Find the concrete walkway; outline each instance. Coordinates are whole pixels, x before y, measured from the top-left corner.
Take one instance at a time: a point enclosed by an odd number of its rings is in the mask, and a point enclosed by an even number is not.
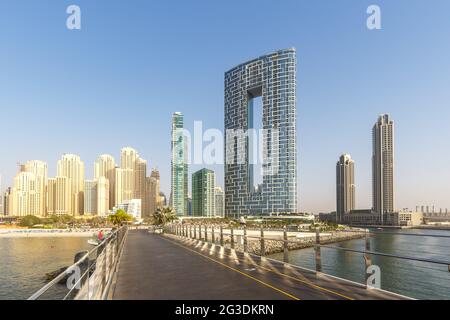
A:
[[[318,300],[327,299],[331,300],[374,299],[399,299],[398,296],[374,290],[368,290],[355,284],[324,276],[317,277],[314,273],[301,270],[281,263],[242,254],[216,246],[173,236],[163,236],[149,233],[145,230],[134,230],[129,232],[121,260],[112,299],[150,299],[173,300],[217,300],[221,299],[246,300],[272,300],[285,299],[296,300],[311,299]]]

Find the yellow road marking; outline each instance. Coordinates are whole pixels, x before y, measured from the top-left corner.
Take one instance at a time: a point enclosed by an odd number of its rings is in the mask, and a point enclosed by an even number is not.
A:
[[[290,279],[306,284],[316,289],[330,293],[344,298],[350,300],[355,300],[354,298],[350,297],[332,290],[324,288],[320,286],[316,285],[309,281],[300,279],[296,277],[291,276],[278,272],[276,272],[270,269],[264,267],[251,261],[247,261],[254,266],[258,267],[265,270]],[[223,255],[232,258],[234,258],[232,256],[228,255]],[[239,260],[237,257],[235,258]]]
[[[163,237],[166,241],[170,242],[173,244],[199,255],[227,268],[238,273],[251,279],[263,285],[283,294],[295,300],[301,300],[301,299],[286,292],[267,283],[251,276],[239,270],[229,266],[217,260],[203,254],[197,251],[191,249],[185,246],[179,244],[175,242]]]

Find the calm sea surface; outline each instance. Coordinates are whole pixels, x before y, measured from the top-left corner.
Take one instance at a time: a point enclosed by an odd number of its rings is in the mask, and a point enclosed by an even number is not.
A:
[[[381,271],[381,288],[387,290],[419,299],[450,299],[450,273],[447,266],[392,258],[388,257],[372,256],[372,263],[379,266]],[[423,237],[400,235],[385,235],[377,234],[371,240],[371,251],[423,258],[450,261],[450,238]],[[365,279],[364,270],[364,259],[362,254],[346,252],[334,249],[322,248],[321,255],[323,272],[354,281],[364,283]],[[311,269],[315,269],[314,249],[310,248],[289,252],[289,258],[291,263]],[[385,232],[400,233],[411,233],[427,235],[443,235],[450,236],[450,231],[426,230],[384,230]],[[336,246],[361,250],[365,249],[365,239],[359,239],[333,244]],[[283,254],[276,254],[269,257],[282,260]]]
[[[72,264],[76,253],[83,250],[87,250],[92,247],[87,242],[88,238],[84,237],[50,237],[46,238],[42,237],[31,237],[29,238],[0,238],[0,300],[11,299],[26,299],[45,284],[45,274],[47,273]]]

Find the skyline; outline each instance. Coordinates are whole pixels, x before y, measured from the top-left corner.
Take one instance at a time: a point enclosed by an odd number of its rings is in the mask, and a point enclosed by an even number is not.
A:
[[[205,39],[219,29],[225,38],[247,23],[239,12],[231,32],[220,28],[221,21],[212,24],[211,31],[201,29],[202,25],[230,12],[230,7],[208,3],[183,5],[173,14],[185,21],[181,13],[185,9],[191,19],[199,5],[206,6],[213,15],[183,30],[146,27],[132,18],[143,18],[137,7],[146,8],[146,4],[126,9],[129,19],[107,32],[101,6],[78,1],[87,20],[78,34],[67,31],[59,19],[64,19],[64,4],[46,6],[40,36],[44,44],[38,47],[26,25],[34,20],[33,15],[20,9],[25,3],[19,1],[0,14],[2,37],[13,25],[14,31],[4,38],[10,51],[0,53],[2,69],[6,71],[0,78],[0,85],[6,90],[0,100],[3,109],[1,133],[8,150],[0,161],[3,190],[10,185],[17,170],[15,163],[38,159],[49,163],[49,176],[55,176],[57,159],[64,153],[77,153],[86,164],[86,179],[93,178],[93,163],[100,154],[112,154],[117,161],[120,148],[130,146],[138,149],[150,168],[157,167],[161,173],[161,190],[170,196],[170,120],[173,112],[180,111],[185,115],[185,126],[191,130],[194,120],[203,120],[205,128],[223,128],[223,74],[234,65],[280,48],[296,47],[298,58],[298,192],[299,211],[333,211],[335,207],[335,158],[342,153],[349,153],[355,161],[356,208],[371,208],[371,128],[378,114],[389,113],[396,121],[396,208],[430,205],[449,208],[450,171],[447,164],[450,152],[447,148],[450,132],[446,119],[450,119],[448,86],[450,82],[450,65],[446,57],[450,51],[448,43],[431,41],[427,37],[433,33],[436,39],[448,39],[448,21],[444,19],[449,3],[439,2],[442,10],[429,10],[422,1],[406,5],[404,0],[394,4],[378,1],[383,13],[383,30],[373,32],[364,29],[366,1],[343,8],[335,4],[313,4],[286,2],[289,17],[301,17],[302,23],[286,22],[296,29],[285,33],[275,40],[271,36],[280,30],[270,31],[271,23],[263,28],[265,33],[245,46],[243,39],[227,42],[226,56],[220,53],[226,46],[216,39],[202,49],[203,54],[196,58],[188,40]],[[170,48],[169,41],[180,40],[172,48],[183,47],[183,56],[176,51],[153,52],[152,46],[142,46],[123,37],[160,33],[155,42]],[[131,132],[118,126],[126,115],[134,120]],[[207,166],[216,172],[218,184],[223,188],[223,167]],[[160,67],[150,60],[166,59],[176,66],[169,69]],[[122,51],[114,45],[114,36],[120,37],[129,47]],[[406,8],[410,18],[421,12],[419,22],[400,18]],[[117,4],[112,4],[108,19],[119,16]],[[271,8],[263,1],[259,13],[269,15]],[[58,68],[61,62],[73,61],[62,73]],[[321,18],[316,22],[306,16],[312,11]],[[120,64],[122,55],[138,61]],[[19,13],[30,18],[11,21]],[[193,165],[188,176],[202,167]],[[281,15],[283,11],[275,7],[273,15]],[[27,53],[27,46],[34,46],[33,54]],[[24,36],[22,40],[13,38],[18,33]],[[199,76],[193,76],[193,69],[198,69]],[[36,4],[26,4],[32,11]],[[78,48],[73,53],[67,48]]]

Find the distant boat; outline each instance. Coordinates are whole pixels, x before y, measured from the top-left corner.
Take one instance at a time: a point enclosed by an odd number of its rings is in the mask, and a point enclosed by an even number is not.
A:
[[[99,242],[97,240],[93,239],[90,239],[86,242],[89,242],[87,243],[95,246],[99,245]]]

